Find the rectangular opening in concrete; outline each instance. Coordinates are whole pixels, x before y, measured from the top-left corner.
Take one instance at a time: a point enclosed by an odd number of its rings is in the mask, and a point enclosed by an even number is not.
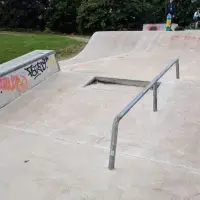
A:
[[[84,87],[88,87],[88,86],[96,84],[117,85],[129,86],[140,87],[144,88],[151,82],[147,81],[136,80],[124,79],[115,78],[105,77],[95,77],[87,83]],[[157,87],[159,87],[160,83],[161,82],[158,82]],[[151,89],[153,89],[152,87]]]

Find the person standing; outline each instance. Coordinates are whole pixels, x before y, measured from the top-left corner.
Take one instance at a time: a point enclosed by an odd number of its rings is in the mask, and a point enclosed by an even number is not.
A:
[[[197,10],[194,14],[193,19],[195,22],[195,28],[198,28],[198,26],[200,19],[200,8],[197,8]]]
[[[167,16],[169,13],[172,17],[173,19],[175,16],[175,5],[173,0],[170,0],[170,2],[168,6],[167,12]]]
[[[175,6],[173,0],[170,0],[169,4],[167,8],[167,14],[166,27],[166,31],[173,31],[171,30],[172,22],[172,21],[175,16]]]

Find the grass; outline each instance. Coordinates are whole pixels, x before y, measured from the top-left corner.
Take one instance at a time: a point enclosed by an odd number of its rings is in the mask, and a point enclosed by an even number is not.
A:
[[[64,35],[46,34],[36,34],[20,33],[4,32],[0,32],[0,64],[7,61],[37,49],[48,50],[55,50],[57,59],[60,60],[65,58],[69,58],[75,55],[81,51],[84,47],[85,45],[85,41],[77,39],[75,38],[77,37],[69,37]]]

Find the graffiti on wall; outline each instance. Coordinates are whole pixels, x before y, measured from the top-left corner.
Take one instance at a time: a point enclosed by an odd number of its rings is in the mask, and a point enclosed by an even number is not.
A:
[[[143,27],[143,31],[165,31],[166,29],[166,24],[144,24]],[[175,24],[173,23],[171,28],[172,28],[173,31],[178,25],[179,24]]]
[[[0,90],[11,91],[16,90],[20,92],[24,91],[26,89],[27,85],[28,82],[26,77],[24,76],[12,75],[10,76],[0,77]]]
[[[35,64],[34,65],[32,64],[28,67],[23,70],[26,70],[28,72],[28,76],[30,76],[34,78],[34,79],[38,79],[36,78],[38,77],[48,68],[47,63],[47,62],[49,58],[47,57],[46,57],[42,59]]]
[[[179,35],[175,35],[171,37],[171,40],[189,40],[196,41],[200,41],[200,37],[191,36]]]
[[[145,27],[147,29],[145,30],[152,31],[157,31],[164,30],[165,29],[165,25],[155,24],[150,24]]]

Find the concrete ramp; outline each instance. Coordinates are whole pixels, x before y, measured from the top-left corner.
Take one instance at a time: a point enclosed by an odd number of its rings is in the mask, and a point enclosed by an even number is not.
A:
[[[178,53],[183,52],[189,51],[198,52],[200,51],[199,40],[200,42],[200,31],[180,31],[176,32],[156,31],[142,31],[144,32],[136,31],[126,31],[128,32],[121,31],[117,32],[113,31],[114,32],[97,32],[93,35],[88,43],[81,53],[71,59],[67,60],[60,61],[60,65],[63,66],[95,60],[96,60],[112,56],[112,57],[120,55],[127,55],[125,54],[131,55],[135,53],[142,52],[158,51],[160,55],[161,54],[165,54],[176,50]],[[173,55],[176,56],[176,54]]]
[[[73,58],[67,61],[67,63],[71,63],[82,62],[101,58],[109,56],[114,56],[119,54],[131,52],[137,44],[141,37],[140,32],[136,32],[135,31],[134,36],[132,32],[118,32],[112,31],[114,32],[97,32],[93,34],[93,35],[86,46],[80,54],[79,54]],[[60,61],[61,65],[62,65],[66,62]]]

